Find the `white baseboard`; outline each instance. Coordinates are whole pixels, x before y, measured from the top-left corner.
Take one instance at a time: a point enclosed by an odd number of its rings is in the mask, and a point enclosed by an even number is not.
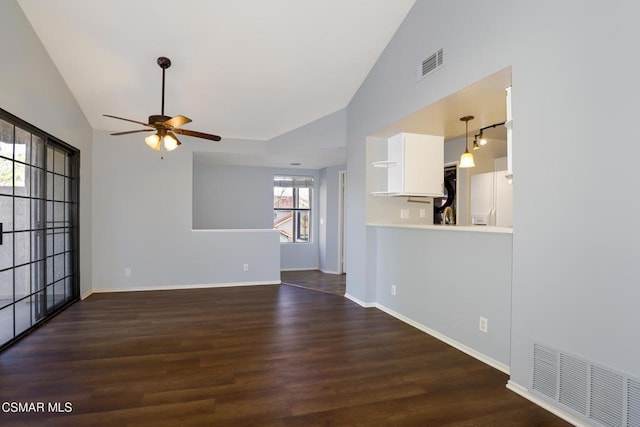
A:
[[[577,427],[588,427],[592,425],[587,423],[545,400],[538,397],[530,392],[524,387],[510,380],[509,380],[506,386],[506,388],[548,411]]]
[[[80,299],[83,300],[87,298],[92,294],[93,294],[93,290],[89,290],[91,291],[86,292],[82,295],[81,295]]]
[[[375,306],[382,311],[428,334],[441,341],[494,368],[501,371],[506,374],[510,374],[510,368],[506,365],[455,340],[428,327],[412,319],[394,311],[380,304],[375,303]]]
[[[281,273],[283,271],[316,271],[320,269],[317,267],[310,267],[308,268],[282,268],[280,269]]]
[[[258,281],[256,282],[239,282],[225,283],[203,284],[170,285],[169,285],[138,287],[116,288],[101,288],[93,289],[91,293],[127,292],[148,291],[168,290],[191,289],[211,288],[234,287],[248,286],[271,285],[279,285],[280,281]]]
[[[347,293],[345,293],[344,297],[365,308],[372,308],[376,307],[376,303],[367,303]]]

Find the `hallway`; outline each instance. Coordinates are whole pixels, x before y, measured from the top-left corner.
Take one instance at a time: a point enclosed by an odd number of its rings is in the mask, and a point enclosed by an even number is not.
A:
[[[346,289],[346,274],[332,274],[324,273],[318,270],[302,270],[300,271],[281,271],[281,282],[284,284],[340,296],[344,296]]]

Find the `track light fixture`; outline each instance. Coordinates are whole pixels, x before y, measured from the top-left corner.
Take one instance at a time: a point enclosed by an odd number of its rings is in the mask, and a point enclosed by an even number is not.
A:
[[[478,134],[474,135],[473,149],[476,150],[480,148],[482,146],[486,145],[488,141],[484,136],[483,131],[492,128],[505,124],[505,122],[500,122],[502,123],[498,123],[487,126],[480,129]]]
[[[487,144],[487,139],[484,137],[483,132],[484,129],[488,129],[486,128],[482,128],[481,130],[480,128],[479,138],[478,136],[479,143],[481,146]]]

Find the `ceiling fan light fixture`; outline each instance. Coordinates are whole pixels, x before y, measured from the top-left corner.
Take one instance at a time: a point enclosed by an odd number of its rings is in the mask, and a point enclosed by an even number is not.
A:
[[[154,150],[159,151],[161,147],[160,141],[161,142],[160,136],[156,133],[145,138],[145,141],[148,146]]]
[[[178,146],[178,142],[174,137],[169,134],[166,134],[163,139],[164,143],[164,147],[167,152],[175,150]]]

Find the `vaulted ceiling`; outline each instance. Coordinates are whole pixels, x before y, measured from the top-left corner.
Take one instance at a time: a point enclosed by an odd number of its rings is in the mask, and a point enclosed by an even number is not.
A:
[[[102,117],[109,114],[145,121],[149,115],[160,113],[162,71],[155,62],[159,56],[168,56],[174,64],[167,70],[165,113],[170,116],[182,113],[194,120],[191,128],[229,138],[267,140],[343,108],[347,105],[416,0],[183,0],[179,1],[159,0],[18,0],[26,16],[94,129],[101,130],[128,130],[126,123]]]

